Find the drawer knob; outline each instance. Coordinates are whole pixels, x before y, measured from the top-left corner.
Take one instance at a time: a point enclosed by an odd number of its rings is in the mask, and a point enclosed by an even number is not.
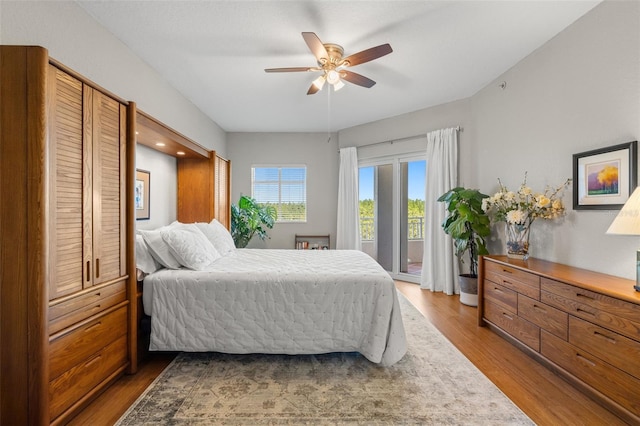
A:
[[[100,322],[98,322],[94,324],[85,329],[85,332],[87,332],[93,329],[102,325],[102,323]]]
[[[588,295],[587,295],[580,293],[576,293],[577,298],[578,297],[580,297],[590,300],[594,300],[594,298]]]
[[[504,312],[501,314],[508,319],[511,320],[513,320],[513,317]]]
[[[595,367],[596,365],[594,362],[585,357],[578,353],[576,353],[576,358],[584,364],[586,364],[592,367]]]
[[[102,355],[99,355],[90,360],[85,364],[85,368],[87,368],[91,366],[93,364],[98,361],[102,358]]]
[[[533,307],[535,310],[545,313],[546,313],[546,309],[545,309],[542,307],[536,304],[534,304]]]
[[[502,271],[505,273],[507,273],[511,274],[512,272],[511,270],[505,269],[503,267]]]
[[[598,331],[594,331],[593,333],[597,336],[606,340],[610,343],[615,344],[617,343],[616,339],[613,338],[602,333]]]
[[[584,313],[595,317],[596,315],[596,314],[587,310],[585,310],[581,308],[576,308],[576,311],[579,313]]]

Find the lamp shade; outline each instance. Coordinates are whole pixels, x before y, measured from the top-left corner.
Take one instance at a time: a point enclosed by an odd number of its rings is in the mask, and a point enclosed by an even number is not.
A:
[[[634,235],[640,235],[640,187],[637,187],[622,208],[608,229],[606,233],[609,234]]]

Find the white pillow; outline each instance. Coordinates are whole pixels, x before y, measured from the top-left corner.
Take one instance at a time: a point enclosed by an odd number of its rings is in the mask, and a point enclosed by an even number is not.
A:
[[[170,229],[172,226],[167,226],[154,230],[142,230],[138,231],[142,236],[148,247],[153,258],[166,268],[173,269],[179,269],[181,266],[177,259],[173,256],[167,243],[163,239],[161,233],[164,230]]]
[[[217,219],[213,219],[210,223],[196,223],[197,226],[223,257],[236,249],[232,236],[229,232]]]
[[[216,249],[199,229],[195,224],[182,224],[177,226],[173,226],[168,229],[161,231],[162,238],[168,245],[172,254],[184,267],[195,270],[204,270],[209,268],[215,261],[221,257]]]
[[[136,268],[141,271],[145,274],[150,274],[156,271],[162,267],[153,257],[142,235],[139,232],[136,236],[135,254],[136,256]]]

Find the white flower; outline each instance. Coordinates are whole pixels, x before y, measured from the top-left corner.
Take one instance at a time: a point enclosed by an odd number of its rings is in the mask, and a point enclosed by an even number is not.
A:
[[[534,193],[532,189],[526,185],[526,172],[524,181],[520,186],[517,192],[509,191],[498,178],[500,189],[492,196],[484,200],[482,205],[483,209],[495,221],[506,221],[512,224],[518,224],[529,226],[536,218],[553,219],[564,215],[565,211],[564,206],[561,199],[563,190],[571,183],[571,179],[567,179],[563,184],[555,188],[547,187],[543,193]]]
[[[507,212],[506,217],[507,222],[511,224],[515,224],[522,223],[526,220],[527,216],[526,213],[521,210],[512,210]]]

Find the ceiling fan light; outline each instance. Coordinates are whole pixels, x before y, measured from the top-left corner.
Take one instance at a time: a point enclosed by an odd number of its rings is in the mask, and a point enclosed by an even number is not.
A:
[[[334,91],[338,91],[339,90],[345,86],[344,82],[343,82],[340,80],[339,80],[334,84],[333,85]]]
[[[334,70],[331,70],[326,73],[326,78],[329,83],[330,84],[334,85],[340,82],[340,73]]]
[[[322,75],[315,79],[312,83],[318,90],[321,90],[326,80],[324,75]]]

